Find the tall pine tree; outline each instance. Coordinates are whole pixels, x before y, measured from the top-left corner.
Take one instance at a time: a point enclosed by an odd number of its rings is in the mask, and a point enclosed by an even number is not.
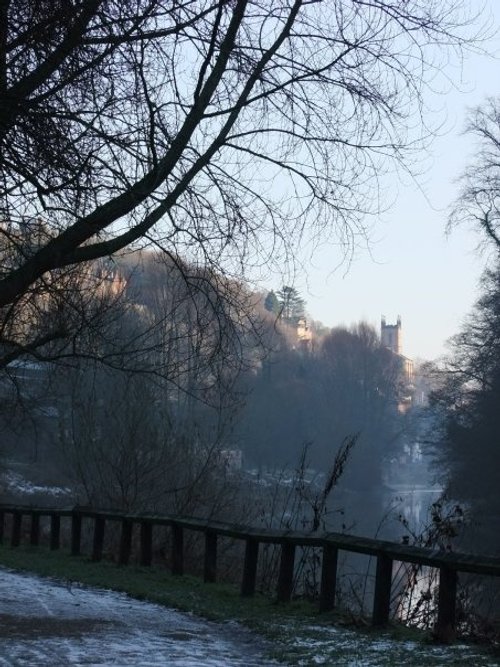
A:
[[[282,319],[289,323],[293,323],[295,324],[305,315],[305,302],[300,295],[297,289],[291,286],[284,286],[279,290],[277,295],[280,307]]]

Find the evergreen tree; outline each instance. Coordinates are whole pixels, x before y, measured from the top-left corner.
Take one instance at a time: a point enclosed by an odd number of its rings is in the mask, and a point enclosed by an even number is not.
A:
[[[279,315],[281,308],[278,298],[272,289],[267,295],[264,302],[265,309],[270,312],[276,315]]]
[[[296,323],[305,315],[305,301],[301,297],[297,289],[291,286],[283,286],[277,296],[281,312],[281,316],[287,323]]]

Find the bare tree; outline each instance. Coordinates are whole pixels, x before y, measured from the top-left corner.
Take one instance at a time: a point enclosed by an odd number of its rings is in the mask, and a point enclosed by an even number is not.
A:
[[[178,259],[174,260],[159,252],[141,251],[119,261],[120,270],[127,276],[126,299],[132,302],[138,324],[133,334],[132,353],[124,352],[123,368],[155,375],[159,381],[167,381],[171,392],[188,395],[193,399],[212,404],[211,396],[215,396],[218,404],[224,403],[223,395],[231,403],[235,394],[234,385],[241,369],[256,364],[264,346],[262,318],[255,308],[258,297],[240,283],[226,278],[206,269],[192,267]]]
[[[466,132],[477,138],[477,149],[475,159],[466,169],[461,179],[461,190],[459,196],[450,216],[450,225],[462,222],[469,222],[481,232],[487,247],[493,247],[497,254],[500,250],[500,104],[498,99],[490,98],[481,106],[474,109],[470,114],[466,128]]]
[[[167,511],[204,514],[218,511],[230,488],[220,453],[224,445],[225,416],[219,419],[214,410],[207,409],[198,402],[192,406],[188,420],[167,386],[155,385],[151,376],[119,373],[99,364],[90,363],[62,378],[65,394],[66,410],[61,414],[59,458],[63,460],[68,481],[77,499],[98,507],[118,507],[123,509]]]
[[[142,344],[141,372],[129,372],[130,358],[125,358],[124,367],[117,371],[95,359],[81,360],[70,369],[55,367],[55,383],[59,387],[60,425],[62,452],[76,493],[93,505],[182,511],[217,512],[227,496],[224,489],[228,482],[221,452],[228,444],[236,400],[233,384],[238,375],[242,357],[225,344],[226,332],[206,331],[214,327],[212,318],[204,327],[190,316],[202,317],[205,309],[200,302],[194,310],[190,301],[185,298],[184,286],[172,284],[172,267],[159,274],[171,279],[167,291],[154,295],[150,280],[147,298],[153,302],[152,308],[139,308],[140,319],[148,334],[148,345]],[[152,317],[156,320],[154,327],[147,326]]]
[[[474,521],[466,530],[466,539],[474,545],[474,549],[498,549],[499,541],[496,532],[491,529],[500,515],[497,468],[499,457],[498,443],[500,435],[500,421],[498,408],[500,395],[500,270],[498,263],[495,267],[485,271],[480,284],[480,296],[459,332],[450,341],[450,354],[444,358],[442,364],[433,369],[436,389],[430,394],[434,420],[429,429],[429,439],[447,495],[452,499],[464,503]]]
[[[450,0],[275,0],[134,0],[3,0],[0,4],[0,176],[1,236],[0,305],[4,322],[24,312],[26,300],[57,288],[66,268],[110,256],[127,247],[153,243],[170,255],[208,266],[212,272],[240,270],[252,260],[267,261],[291,246],[307,226],[314,233],[333,229],[345,250],[365,234],[364,213],[377,210],[377,181],[387,161],[403,161],[406,150],[415,144],[407,129],[422,112],[422,93],[429,71],[435,76],[436,57],[473,41],[463,3]],[[33,243],[19,241],[19,229],[41,226],[46,232]],[[31,349],[38,348],[43,340],[31,342]]]
[[[477,141],[475,154],[461,177],[461,189],[450,216],[450,226],[469,222],[480,234],[482,248],[490,255],[491,265],[484,271],[479,284],[479,297],[458,333],[449,340],[449,352],[438,365],[430,366],[428,371],[433,382],[433,390],[430,395],[432,420],[428,432],[428,443],[436,459],[445,489],[450,498],[463,502],[474,520],[466,531],[466,540],[477,549],[498,549],[498,540],[491,528],[500,513],[496,472],[500,426],[498,407],[500,394],[500,270],[500,99],[488,97],[483,104],[470,112],[466,129]]]
[[[43,362],[96,355],[104,343],[108,349],[108,363],[117,363],[123,352],[120,340],[116,338],[118,321],[126,315],[127,306],[120,286],[116,290],[107,268],[94,263],[83,267],[70,267],[52,272],[43,277],[41,286],[27,292],[7,308],[0,319],[0,369],[5,371],[14,360],[28,356]]]

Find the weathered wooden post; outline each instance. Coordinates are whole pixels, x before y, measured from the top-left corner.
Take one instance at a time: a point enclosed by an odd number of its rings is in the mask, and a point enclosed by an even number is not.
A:
[[[150,566],[152,561],[152,526],[151,522],[143,520],[140,524],[140,566]]]
[[[338,550],[334,545],[326,543],[323,547],[322,560],[321,586],[320,590],[319,611],[324,612],[331,611],[335,605],[336,584],[337,572]]]
[[[183,555],[183,527],[176,523],[172,523],[172,573],[176,575],[183,575],[184,570]]]
[[[97,562],[101,560],[102,556],[104,542],[105,522],[105,518],[100,515],[96,515],[94,521],[93,549],[92,552],[91,561]]]
[[[241,589],[241,596],[248,597],[253,596],[255,592],[257,569],[258,558],[259,542],[251,537],[246,540],[243,574]]]
[[[39,537],[40,515],[35,511],[31,513],[30,539],[30,546],[38,546],[39,542]]]
[[[392,568],[393,560],[381,552],[377,557],[376,575],[373,608],[372,624],[375,626],[386,626],[389,620],[392,577]]]
[[[279,571],[277,591],[277,598],[278,602],[288,602],[291,598],[293,587],[294,564],[295,558],[295,544],[291,543],[284,543],[281,548],[280,571]]]
[[[58,550],[60,545],[60,515],[53,513],[51,516],[50,544],[50,550]]]
[[[121,525],[121,529],[120,546],[118,563],[121,565],[127,565],[129,561],[131,552],[132,538],[133,522],[129,519],[123,518]]]
[[[18,547],[20,543],[21,532],[22,520],[22,513],[16,509],[12,513],[11,541],[11,547]]]
[[[438,615],[437,622],[434,634],[438,640],[447,643],[452,641],[455,637],[456,597],[458,579],[457,575],[457,571],[447,566],[442,566],[439,571],[439,584]]]
[[[213,531],[207,530],[205,534],[205,546],[204,569],[204,581],[207,583],[214,583],[216,579],[217,544],[217,534]]]
[[[81,536],[82,518],[81,514],[74,510],[73,509],[71,516],[71,556],[77,556],[80,554],[81,544]]]

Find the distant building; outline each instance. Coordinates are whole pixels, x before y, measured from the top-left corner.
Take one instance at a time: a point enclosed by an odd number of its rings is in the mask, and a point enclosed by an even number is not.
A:
[[[397,322],[396,324],[387,324],[385,316],[382,315],[381,320],[381,341],[383,346],[388,348],[396,354],[402,355],[402,327],[401,316],[398,315]]]
[[[414,375],[414,369],[413,360],[402,354],[402,323],[401,316],[398,315],[396,324],[387,324],[385,316],[381,317],[381,344],[392,352],[399,358],[400,366],[405,385],[405,390],[399,408],[401,412],[405,412],[412,402]]]
[[[102,262],[97,265],[95,272],[96,277],[99,282],[98,289],[101,294],[115,296],[122,294],[127,286],[127,280],[123,274],[115,266],[111,266],[104,262]]]
[[[300,318],[297,323],[297,336],[298,342],[301,348],[310,349],[312,338],[312,333],[310,328],[305,318]]]

